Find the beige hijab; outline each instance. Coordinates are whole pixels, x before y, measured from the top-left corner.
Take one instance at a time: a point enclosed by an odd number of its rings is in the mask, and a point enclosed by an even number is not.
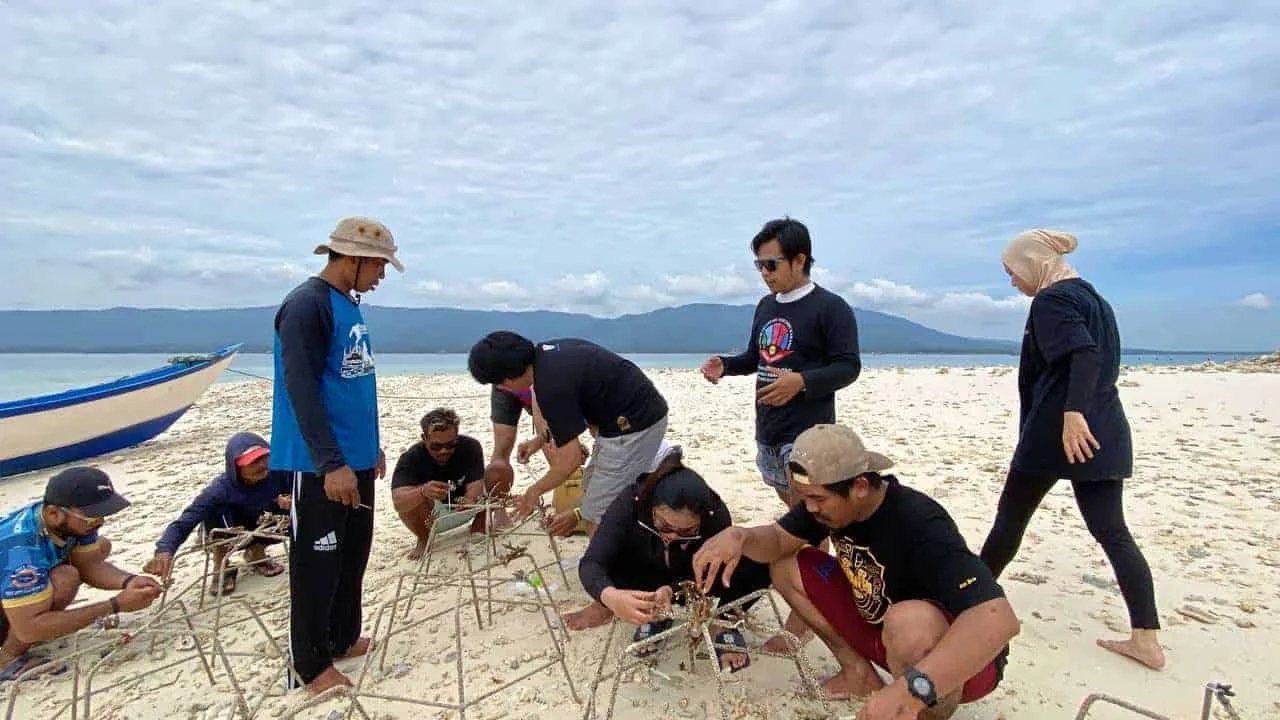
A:
[[[1072,234],[1055,230],[1033,229],[1020,233],[1011,240],[1001,256],[1005,264],[1022,282],[1034,287],[1037,293],[1049,286],[1062,280],[1079,277],[1079,273],[1062,257],[1077,249],[1078,239]]]

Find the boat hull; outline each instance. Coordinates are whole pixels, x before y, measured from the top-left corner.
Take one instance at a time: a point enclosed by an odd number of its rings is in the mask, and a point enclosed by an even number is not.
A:
[[[177,366],[99,386],[34,400],[26,404],[10,404],[0,409],[0,478],[82,460],[138,445],[164,432],[183,415],[232,362],[237,346],[214,353],[210,361],[184,366]]]

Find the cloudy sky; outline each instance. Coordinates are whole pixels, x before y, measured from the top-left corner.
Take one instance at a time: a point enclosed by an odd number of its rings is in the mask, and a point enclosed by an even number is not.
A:
[[[535,13],[484,0],[427,10],[412,2],[222,1],[205,5],[21,0],[7,3],[0,29],[0,241],[9,259],[0,308],[271,305],[322,262],[308,253],[344,214],[374,215],[394,230],[408,272],[393,276],[367,301],[391,305],[569,309],[605,316],[697,301],[754,302],[764,289],[750,266],[749,239],[764,221],[787,213],[808,223],[814,238],[819,280],[859,306],[899,314],[949,332],[1017,338],[1026,310],[1000,269],[999,250],[1018,229],[1040,226],[1070,230],[1081,238],[1072,260],[1116,305],[1126,343],[1169,348],[1256,349],[1280,346],[1280,5],[1274,2],[1044,2],[941,3],[706,0],[699,2],[546,0]]]

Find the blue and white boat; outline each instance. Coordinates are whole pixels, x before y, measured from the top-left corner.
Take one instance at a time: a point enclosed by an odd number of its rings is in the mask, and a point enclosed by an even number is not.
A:
[[[0,404],[0,478],[78,461],[137,445],[161,434],[183,415],[232,362],[241,344],[235,344],[207,354],[172,357],[163,367],[96,385]]]

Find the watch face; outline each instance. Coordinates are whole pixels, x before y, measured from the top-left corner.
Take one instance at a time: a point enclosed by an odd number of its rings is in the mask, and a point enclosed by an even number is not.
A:
[[[931,684],[928,679],[921,677],[916,677],[912,679],[912,685],[915,692],[920,695],[928,695],[931,690]]]

